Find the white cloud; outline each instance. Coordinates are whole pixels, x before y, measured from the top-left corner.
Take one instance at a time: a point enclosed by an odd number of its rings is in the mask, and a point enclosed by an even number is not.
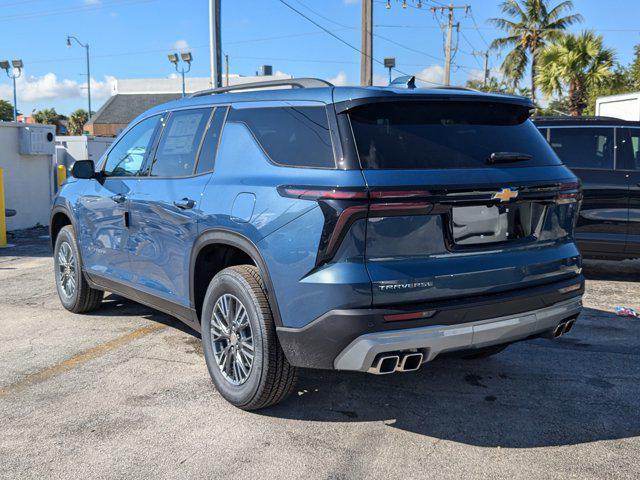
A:
[[[432,65],[425,68],[415,74],[416,79],[416,83],[421,87],[431,87],[435,84],[442,84],[444,77],[444,70],[442,66],[438,65]]]
[[[50,72],[42,76],[24,76],[16,79],[17,95],[21,101],[30,102],[34,102],[44,100],[57,100],[79,98],[86,97],[86,83],[68,79],[59,79],[55,74]],[[92,78],[91,82],[92,98],[98,99],[105,98],[111,95],[111,87],[116,78],[106,75],[102,81]],[[0,87],[0,98],[10,99],[12,96],[12,87],[3,83]]]
[[[349,84],[349,81],[347,75],[344,71],[339,71],[337,75],[328,79],[329,82],[336,86],[345,86]]]
[[[388,86],[389,83],[389,79],[388,74],[374,74],[373,77],[373,85],[376,86]]]
[[[180,52],[185,52],[191,49],[188,43],[185,39],[180,39],[175,42],[174,43],[172,48]]]

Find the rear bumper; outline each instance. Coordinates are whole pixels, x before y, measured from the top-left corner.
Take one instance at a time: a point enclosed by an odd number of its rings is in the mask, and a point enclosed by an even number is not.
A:
[[[353,370],[366,372],[370,369],[376,356],[381,353],[414,350],[422,352],[426,361],[433,360],[439,353],[477,348],[514,342],[554,330],[559,322],[578,315],[582,307],[581,298],[574,298],[549,307],[516,315],[473,322],[461,325],[435,326],[365,334],[357,338],[342,351],[334,361],[335,368],[339,370]]]
[[[489,295],[421,304],[362,309],[332,310],[303,328],[278,327],[278,338],[287,358],[292,365],[309,368],[356,370],[367,371],[376,353],[408,349],[424,349],[425,358],[429,361],[441,352],[467,349],[512,342],[552,332],[560,321],[576,316],[581,310],[581,297],[584,291],[584,280],[582,276],[576,276],[569,279],[535,287]],[[435,313],[424,319],[388,322],[384,320],[385,315],[410,312],[431,311]]]

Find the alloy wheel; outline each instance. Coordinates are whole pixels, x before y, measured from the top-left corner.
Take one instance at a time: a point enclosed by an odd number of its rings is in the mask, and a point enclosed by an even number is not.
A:
[[[76,260],[72,250],[69,244],[63,241],[60,246],[57,257],[57,268],[58,278],[63,294],[68,298],[72,297],[76,290]]]
[[[240,300],[232,294],[224,294],[216,301],[210,321],[210,334],[216,362],[223,376],[233,385],[241,385],[247,380],[251,371],[254,359],[254,348],[252,332],[247,310]]]

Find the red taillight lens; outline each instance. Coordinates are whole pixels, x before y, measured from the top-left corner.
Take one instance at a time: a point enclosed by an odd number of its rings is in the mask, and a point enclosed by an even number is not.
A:
[[[413,312],[396,314],[392,314],[384,315],[383,318],[385,322],[401,321],[416,320],[430,318],[437,312],[434,310],[429,311]]]
[[[359,200],[368,199],[368,192],[365,190],[350,190],[342,189],[320,188],[292,187],[279,187],[278,190],[281,195],[289,197],[314,200],[323,199],[346,200]]]
[[[559,190],[560,190],[556,196],[556,203],[562,204],[569,203],[573,203],[577,201],[581,198],[580,185],[578,182],[570,182],[566,183],[559,184]]]

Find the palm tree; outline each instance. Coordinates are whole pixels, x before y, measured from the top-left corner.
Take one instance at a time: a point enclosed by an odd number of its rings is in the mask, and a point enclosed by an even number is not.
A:
[[[489,21],[498,28],[506,32],[508,36],[493,40],[491,47],[501,49],[509,46],[512,50],[507,54],[501,68],[504,74],[516,87],[524,77],[527,66],[531,61],[531,97],[534,104],[536,100],[536,85],[537,63],[539,50],[549,41],[559,38],[563,30],[573,23],[582,21],[582,15],[576,14],[562,15],[573,9],[573,2],[569,0],[562,1],[554,7],[549,6],[549,0],[504,0],[500,6],[503,13],[511,18],[491,18]]]
[[[572,116],[580,116],[587,105],[588,90],[601,86],[612,77],[615,58],[614,50],[603,47],[603,38],[591,31],[585,31],[579,34],[570,34],[562,36],[557,42],[546,47],[540,52],[537,79],[543,93],[549,96],[555,93],[561,94],[568,87],[569,110]]]
[[[87,111],[83,109],[78,109],[70,114],[69,119],[69,135],[82,135],[84,131],[84,126],[89,119]]]

